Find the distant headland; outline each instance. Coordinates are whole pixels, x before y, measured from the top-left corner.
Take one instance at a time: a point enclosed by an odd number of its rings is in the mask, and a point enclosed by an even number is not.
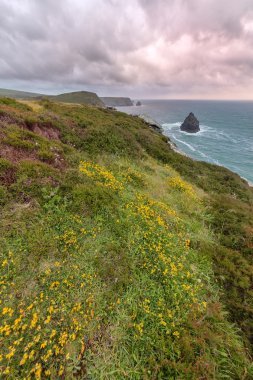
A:
[[[0,96],[4,96],[11,97],[17,99],[44,99],[46,98],[52,101],[67,103],[74,103],[83,104],[101,107],[112,107],[133,106],[134,104],[132,100],[128,97],[99,97],[96,93],[87,91],[80,91],[64,93],[56,95],[51,95],[29,92],[13,90],[5,89],[0,89]]]

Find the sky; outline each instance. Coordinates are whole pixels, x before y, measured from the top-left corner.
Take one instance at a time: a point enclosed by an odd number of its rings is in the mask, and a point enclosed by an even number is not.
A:
[[[0,0],[0,87],[52,94],[68,91],[88,90],[96,92],[101,96],[129,96],[135,99],[153,98],[192,99],[244,99],[253,100],[253,0],[59,0]]]

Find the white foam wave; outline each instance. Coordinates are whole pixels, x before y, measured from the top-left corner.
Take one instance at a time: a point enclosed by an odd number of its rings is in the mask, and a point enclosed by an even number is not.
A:
[[[165,130],[167,129],[171,129],[180,127],[182,123],[180,122],[176,122],[174,123],[163,123],[162,126]]]
[[[211,136],[214,132],[216,132],[213,128],[205,125],[200,125],[200,131],[199,131],[195,133],[190,133],[183,131],[179,130],[180,133],[188,136],[195,137],[199,137],[203,135]]]
[[[174,136],[173,137],[174,139],[179,142],[187,146],[190,150],[195,151],[197,150],[190,144],[183,141],[179,139]]]
[[[226,140],[236,144],[237,142],[238,144],[238,140],[236,140],[233,138],[228,134],[223,131],[218,131],[217,136],[218,139],[222,140]]]
[[[177,141],[188,147],[189,149],[202,157],[207,161],[214,163],[218,165],[220,165],[219,161],[215,159],[212,158],[199,150],[195,148],[190,144],[177,138],[173,135],[173,138]]]
[[[216,131],[211,127],[206,125],[200,125],[200,131],[195,133],[189,134],[188,132],[182,131],[181,131],[179,127],[182,125],[182,122],[176,122],[174,123],[163,123],[162,126],[165,131],[167,130],[171,130],[175,129],[179,130],[180,133],[185,135],[194,137],[199,136],[208,132],[212,132]]]
[[[196,133],[199,134],[209,132],[215,132],[217,131],[213,128],[209,126],[200,124],[200,131]]]
[[[198,150],[198,152],[201,156],[207,160],[212,163],[216,163],[215,164],[220,166],[221,165],[218,160],[214,159],[210,157],[204,153]]]

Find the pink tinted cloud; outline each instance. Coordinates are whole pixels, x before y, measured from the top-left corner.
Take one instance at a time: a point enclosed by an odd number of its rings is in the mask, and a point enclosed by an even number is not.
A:
[[[1,46],[0,69],[0,79],[2,87],[45,88],[55,91],[90,88],[106,94],[126,94],[131,96],[154,97],[197,98],[253,98],[253,55],[252,51],[253,37],[253,0],[242,0],[238,2],[223,0],[130,0],[123,2],[112,0],[62,0],[60,5],[52,0],[41,1],[29,0],[23,2],[2,0],[0,6],[0,40]]]

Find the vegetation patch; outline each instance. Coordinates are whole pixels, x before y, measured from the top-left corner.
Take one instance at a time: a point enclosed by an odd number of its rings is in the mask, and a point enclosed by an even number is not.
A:
[[[150,130],[141,120],[118,112],[77,105],[67,106],[43,100],[37,110],[21,110],[16,104],[2,103],[1,107],[14,118],[18,115],[19,123],[5,123],[3,140],[0,146],[0,219],[1,324],[0,328],[1,338],[0,374],[3,378],[16,379],[90,379],[241,379],[250,380],[253,376],[250,354],[252,327],[252,254],[252,191],[239,177],[225,169],[193,161],[172,151],[163,137]],[[58,131],[58,140],[35,129],[35,124],[40,129],[52,128]],[[7,149],[13,152],[23,152],[24,156],[8,157]],[[55,164],[56,153],[64,160],[64,164]],[[31,130],[22,127],[21,123],[26,123],[29,115]]]

